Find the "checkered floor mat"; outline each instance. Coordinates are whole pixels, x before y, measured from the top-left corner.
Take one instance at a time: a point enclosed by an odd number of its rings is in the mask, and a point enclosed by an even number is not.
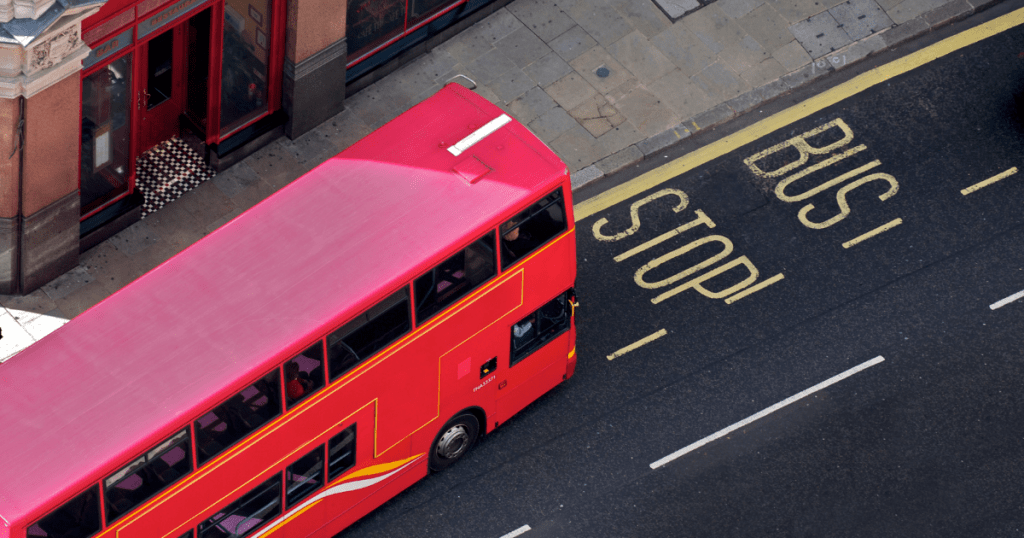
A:
[[[138,158],[136,164],[136,184],[144,196],[142,218],[175,200],[204,181],[211,179],[215,174],[214,170],[207,165],[199,154],[177,136],[160,144]]]

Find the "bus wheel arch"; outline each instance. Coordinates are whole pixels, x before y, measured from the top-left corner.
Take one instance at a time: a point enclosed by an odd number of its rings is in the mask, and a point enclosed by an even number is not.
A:
[[[439,472],[449,467],[464,456],[472,447],[480,436],[486,422],[481,417],[483,412],[476,408],[468,408],[457,413],[442,426],[435,437],[430,447],[428,465],[431,472]]]

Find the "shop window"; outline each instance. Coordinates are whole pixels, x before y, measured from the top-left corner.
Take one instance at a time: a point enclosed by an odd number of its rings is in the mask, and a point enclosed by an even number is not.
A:
[[[281,411],[280,388],[280,371],[276,370],[234,396],[227,401],[195,421],[196,445],[198,464],[202,464],[279,415]]]
[[[261,484],[245,495],[221,510],[205,521],[199,524],[199,538],[240,538],[251,533],[265,523],[281,513],[281,473],[276,473],[274,477]]]
[[[459,2],[451,0],[408,0],[407,12],[408,16],[407,26],[411,27],[429,18],[433,15],[443,10],[443,9]]]
[[[329,335],[327,341],[331,380],[335,379],[407,333],[411,328],[410,312],[407,286],[401,289]]]
[[[347,27],[346,36],[349,58],[356,58],[394,37],[402,34],[405,29],[406,0],[349,0],[347,10]]]
[[[501,225],[502,269],[507,269],[511,264],[525,256],[562,232],[566,230],[565,212],[561,189],[559,188],[510,220]]]
[[[84,78],[82,82],[81,199],[81,210],[83,215],[90,213],[119,196],[128,192],[131,161],[129,153],[131,113],[131,55],[126,55]]]
[[[192,471],[192,453],[189,430],[186,428],[167,439],[119,470],[104,481],[104,500],[107,524],[111,523],[157,493]]]
[[[88,538],[101,529],[98,485],[92,487],[47,515],[28,528],[27,536],[34,538]]]
[[[225,0],[221,92],[220,119],[221,136],[225,136],[268,111],[268,84],[271,22],[271,0]]]
[[[482,238],[448,259],[415,281],[416,315],[418,326],[445,307],[453,303],[496,274],[496,262],[494,248],[494,233],[490,232]]]

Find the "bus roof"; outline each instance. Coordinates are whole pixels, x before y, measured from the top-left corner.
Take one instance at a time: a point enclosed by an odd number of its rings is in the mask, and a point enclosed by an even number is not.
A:
[[[439,261],[445,252],[475,240],[481,231],[564,182],[566,168],[547,147],[516,121],[498,128],[457,157],[448,149],[503,113],[500,109],[460,85],[450,85],[132,283],[0,366],[0,517],[16,526],[26,525],[41,505],[62,501],[168,435],[275,365],[285,353],[293,353]]]

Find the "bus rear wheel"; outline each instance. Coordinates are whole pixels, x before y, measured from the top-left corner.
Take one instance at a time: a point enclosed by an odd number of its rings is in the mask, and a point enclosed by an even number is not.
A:
[[[479,423],[474,415],[466,413],[458,415],[450,420],[440,430],[431,447],[429,458],[429,467],[431,471],[437,472],[446,469],[467,453],[477,438],[479,431]]]

